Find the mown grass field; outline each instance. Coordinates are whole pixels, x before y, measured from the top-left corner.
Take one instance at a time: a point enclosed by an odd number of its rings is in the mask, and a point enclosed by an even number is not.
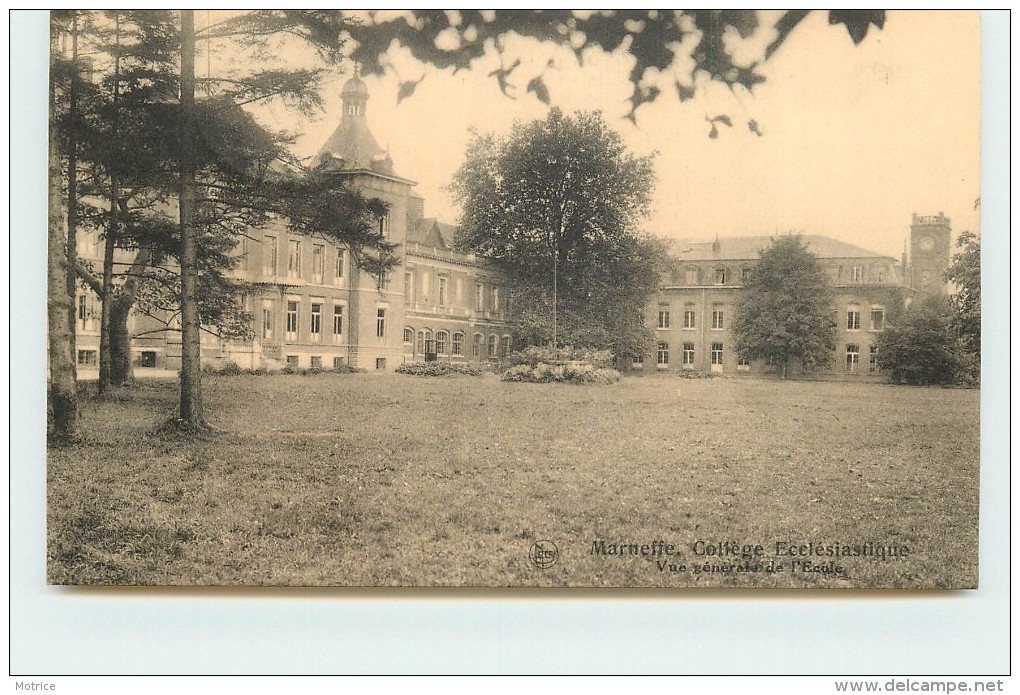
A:
[[[150,433],[170,415],[177,392],[175,382],[140,382],[106,401],[87,400],[84,417],[86,442],[50,450],[48,466],[48,580],[58,584],[429,586],[971,587],[977,583],[979,391],[928,389],[857,383],[814,383],[735,379],[626,378],[612,386],[501,383],[494,375],[432,379],[401,375],[324,375],[205,377],[208,417],[222,432],[200,439],[154,437]],[[826,566],[831,557],[775,557],[775,542],[907,545],[906,559],[837,558],[842,574],[790,570],[794,558]],[[722,570],[741,559],[697,556],[692,545],[696,542],[764,545],[758,568],[775,559],[785,572]],[[593,542],[645,544],[660,540],[676,545],[677,555],[665,558],[685,571],[660,570],[657,557],[592,555]],[[560,551],[555,566],[538,570],[528,559],[536,540],[552,540]],[[719,570],[694,574],[693,565],[707,563]]]

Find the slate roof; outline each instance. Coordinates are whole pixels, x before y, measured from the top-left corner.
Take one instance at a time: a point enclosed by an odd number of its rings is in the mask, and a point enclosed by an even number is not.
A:
[[[675,258],[682,261],[729,260],[758,260],[760,251],[771,245],[774,236],[751,236],[749,237],[722,237],[715,241],[705,241],[689,242],[681,240],[668,240],[670,254]],[[810,251],[820,258],[890,258],[889,256],[821,235],[800,235]],[[718,252],[714,247],[718,243]]]
[[[453,249],[457,227],[446,223],[440,222],[435,218],[422,218],[413,229],[408,230],[408,241],[435,248],[446,249]]]

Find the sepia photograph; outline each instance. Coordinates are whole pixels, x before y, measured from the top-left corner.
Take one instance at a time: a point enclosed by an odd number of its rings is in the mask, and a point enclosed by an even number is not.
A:
[[[383,10],[55,10],[50,13],[46,379],[46,577],[49,585],[136,587],[358,587],[971,590],[979,587],[978,539],[981,425],[981,14],[975,11]]]

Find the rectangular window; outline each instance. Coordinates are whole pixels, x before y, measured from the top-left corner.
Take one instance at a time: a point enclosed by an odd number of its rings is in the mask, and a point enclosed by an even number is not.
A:
[[[856,372],[859,364],[859,346],[855,344],[848,344],[846,350],[846,372]]]
[[[268,276],[276,276],[278,265],[278,245],[277,238],[272,236],[264,236],[264,243],[263,255],[264,265],[264,274]]]
[[[288,277],[297,278],[301,277],[301,242],[297,240],[291,240],[289,243],[288,268]]]
[[[741,283],[745,283],[749,280],[751,276],[752,270],[751,268],[741,268]]]
[[[683,342],[682,360],[682,364],[688,366],[693,366],[695,355],[695,347],[693,342]]]
[[[436,335],[436,350],[437,354],[444,355],[446,354],[447,344],[447,335],[446,331],[439,331]]]
[[[719,342],[714,343],[712,343],[711,352],[711,365],[723,365],[723,343]]]
[[[657,366],[663,367],[668,365],[669,359],[669,344],[666,342],[659,342],[657,345]]]
[[[446,306],[447,300],[447,287],[448,279],[445,277],[440,277],[438,281],[438,305],[441,307]]]
[[[851,282],[855,283],[859,283],[863,282],[863,266],[851,266]]]
[[[341,305],[334,305],[333,312],[333,328],[334,342],[340,342],[339,337],[343,334],[344,314],[344,307]]]
[[[501,357],[506,358],[510,355],[512,348],[512,336],[503,336],[501,343]]]
[[[669,310],[660,309],[658,313],[658,329],[669,329],[670,314]]]
[[[261,337],[266,340],[270,340],[273,338],[275,317],[275,302],[272,300],[263,300],[262,305]]]
[[[632,358],[632,367],[637,368],[643,367],[644,361],[644,355],[634,355]]]
[[[406,345],[413,345],[414,339],[414,329],[405,327],[403,334],[403,343]]]
[[[860,311],[856,309],[851,309],[847,311],[847,330],[860,330]]]
[[[750,360],[744,357],[738,357],[737,364],[737,371],[749,371],[751,363]]]
[[[322,303],[311,303],[310,324],[310,334],[312,342],[319,342],[321,335],[322,313]]]
[[[714,309],[712,316],[712,328],[717,330],[724,328],[724,311],[720,309]]]
[[[310,361],[310,367],[314,369],[322,369],[322,356],[311,356]]]
[[[296,340],[298,328],[298,302],[291,300],[287,302],[286,333],[287,340]]]
[[[377,290],[381,292],[389,290],[391,285],[390,274],[384,271],[379,277],[377,281]]]
[[[379,230],[380,236],[384,239],[388,238],[389,234],[389,217],[388,213],[379,218],[378,226]]]
[[[77,363],[81,366],[97,366],[98,362],[98,351],[94,350],[77,350]]]
[[[386,336],[386,309],[380,307],[377,311],[377,325],[376,327],[377,337],[382,338]]]
[[[476,284],[475,289],[475,307],[476,311],[482,311],[484,308],[484,285],[480,284]]]
[[[696,327],[695,311],[693,307],[689,307],[684,309],[684,321],[683,325],[685,329],[692,329]]]
[[[884,310],[880,308],[873,308],[871,311],[871,331],[882,331],[884,328]]]
[[[335,251],[334,280],[336,284],[340,284],[345,275],[346,253],[345,249],[337,247]]]
[[[288,367],[296,368],[299,364],[299,357],[296,355],[286,355],[286,362]]]
[[[698,269],[694,268],[689,268],[685,270],[685,285],[695,285],[699,284],[699,274]]]
[[[322,284],[324,276],[325,248],[323,245],[315,244],[312,250],[312,279],[314,283]]]
[[[423,272],[422,277],[422,301],[429,302],[429,288],[430,290],[429,273],[427,272]]]
[[[876,271],[876,276],[875,281],[879,283],[884,282],[884,270],[881,266]]]
[[[491,307],[493,312],[499,312],[499,299],[500,287],[493,287],[491,291]]]
[[[879,371],[878,354],[878,345],[872,345],[869,349],[869,373],[875,373]]]
[[[412,304],[414,299],[414,276],[412,272],[406,270],[405,275],[405,303]]]
[[[333,356],[333,369],[340,369],[344,366],[345,362],[344,357],[338,356]]]
[[[461,333],[455,333],[452,337],[452,355],[457,356],[463,356],[463,341],[464,335]]]
[[[723,268],[718,268],[720,269],[716,269],[716,284],[721,285],[725,285],[727,281],[727,270]]]
[[[376,369],[377,370],[381,371],[386,369],[386,358],[377,357],[375,361]]]

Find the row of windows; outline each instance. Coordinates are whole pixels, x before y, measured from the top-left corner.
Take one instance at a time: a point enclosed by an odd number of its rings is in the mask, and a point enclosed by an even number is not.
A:
[[[682,345],[681,360],[681,365],[693,365],[695,362],[695,344],[692,342],[684,342]],[[668,342],[659,342],[657,345],[657,352],[656,359],[657,365],[664,366],[669,365],[670,353],[670,346]],[[723,364],[724,347],[722,342],[712,342],[711,347],[710,357],[712,365],[719,365]],[[643,359],[635,358],[635,364],[643,363]]]
[[[845,366],[846,372],[859,372],[860,350],[859,345],[855,344],[847,344],[846,349]],[[878,352],[878,345],[871,345],[869,348],[869,357],[868,370],[870,374],[879,371]]]
[[[279,274],[279,257],[278,238],[266,235],[263,239],[263,273],[267,276],[274,277]],[[290,278],[304,278],[302,240],[288,240],[286,275]],[[325,244],[312,244],[311,255],[311,269],[310,278],[313,283],[321,284],[325,281],[327,252]],[[331,276],[335,284],[342,284],[347,271],[347,252],[344,248],[335,247],[332,258]]]
[[[411,327],[405,327],[403,333],[403,341],[406,346],[415,346],[416,354],[425,355],[430,354],[460,356],[464,356],[464,344],[465,334],[458,332],[451,334],[447,331],[441,330],[434,333],[429,329],[424,329],[417,332]],[[508,356],[512,348],[512,337],[508,335],[500,336],[494,334],[489,336],[487,340],[482,334],[474,334],[471,345],[471,356],[480,358],[484,346],[486,350],[486,355],[491,358]]]
[[[683,329],[692,329],[696,328],[696,312],[693,306],[684,309],[683,314]],[[711,325],[713,329],[723,329],[725,326],[725,311],[722,309],[713,309]],[[669,309],[660,309],[658,313],[658,321],[657,325],[659,329],[669,329],[671,318]]]
[[[475,283],[475,311],[483,311],[487,308],[493,311],[499,311],[501,289],[497,286],[492,286],[489,293],[489,304],[486,308],[485,295],[485,285],[481,283]],[[449,280],[448,276],[440,275],[438,279],[438,285],[436,289],[436,304],[440,307],[446,306],[450,303]],[[409,270],[405,272],[405,302],[412,305],[415,301],[417,289],[414,272]],[[429,272],[423,272],[421,277],[419,302],[430,302],[430,276]],[[455,295],[452,300],[459,303],[462,299],[462,288],[461,279],[458,278],[455,285]]]
[[[846,329],[853,331],[860,330],[861,326],[861,310],[855,306],[848,307],[846,318]],[[884,330],[884,309],[879,307],[872,307],[870,314],[870,331],[880,331]]]
[[[695,286],[705,284],[707,284],[709,278],[717,285],[726,285],[732,283],[734,276],[731,268],[723,267],[718,267],[707,270],[709,274],[703,281],[703,269],[696,267],[683,268],[680,272],[674,271],[674,283],[682,278],[683,284]],[[749,279],[752,269],[746,267],[740,269],[740,280],[743,284]]]
[[[286,305],[285,330],[285,339],[291,341],[297,340],[300,323],[300,302],[296,300],[287,300]],[[324,304],[320,302],[311,302],[308,327],[310,342],[320,342],[323,331],[323,320]],[[274,336],[275,320],[275,300],[263,300],[261,322],[261,337],[265,340],[272,340]],[[334,304],[332,308],[332,328],[333,342],[343,342],[345,306],[340,304]],[[386,334],[386,308],[377,308],[376,336],[382,339]]]
[[[847,372],[859,372],[860,348],[858,344],[847,344],[845,363]],[[682,343],[681,365],[689,366],[695,364],[695,345],[692,341]],[[657,365],[664,367],[668,365],[670,360],[670,344],[666,342],[658,342],[657,346],[656,361]],[[724,347],[722,342],[711,342],[710,361],[712,365],[723,365]],[[878,348],[875,344],[869,347],[869,355],[868,372],[873,373],[879,371]],[[738,368],[750,366],[750,361],[745,358],[740,357],[737,364]],[[643,357],[635,356],[633,361],[635,365],[643,364]],[[770,366],[771,361],[766,359],[766,366]]]
[[[846,330],[861,330],[861,311],[858,307],[852,306],[847,310],[846,319]],[[884,309],[879,307],[873,307],[870,313],[870,331],[884,331]],[[711,329],[719,330],[725,328],[725,311],[721,309],[712,309]],[[683,329],[696,329],[696,311],[690,307],[683,310]],[[660,308],[658,312],[657,329],[670,329],[671,321],[670,310]]]

